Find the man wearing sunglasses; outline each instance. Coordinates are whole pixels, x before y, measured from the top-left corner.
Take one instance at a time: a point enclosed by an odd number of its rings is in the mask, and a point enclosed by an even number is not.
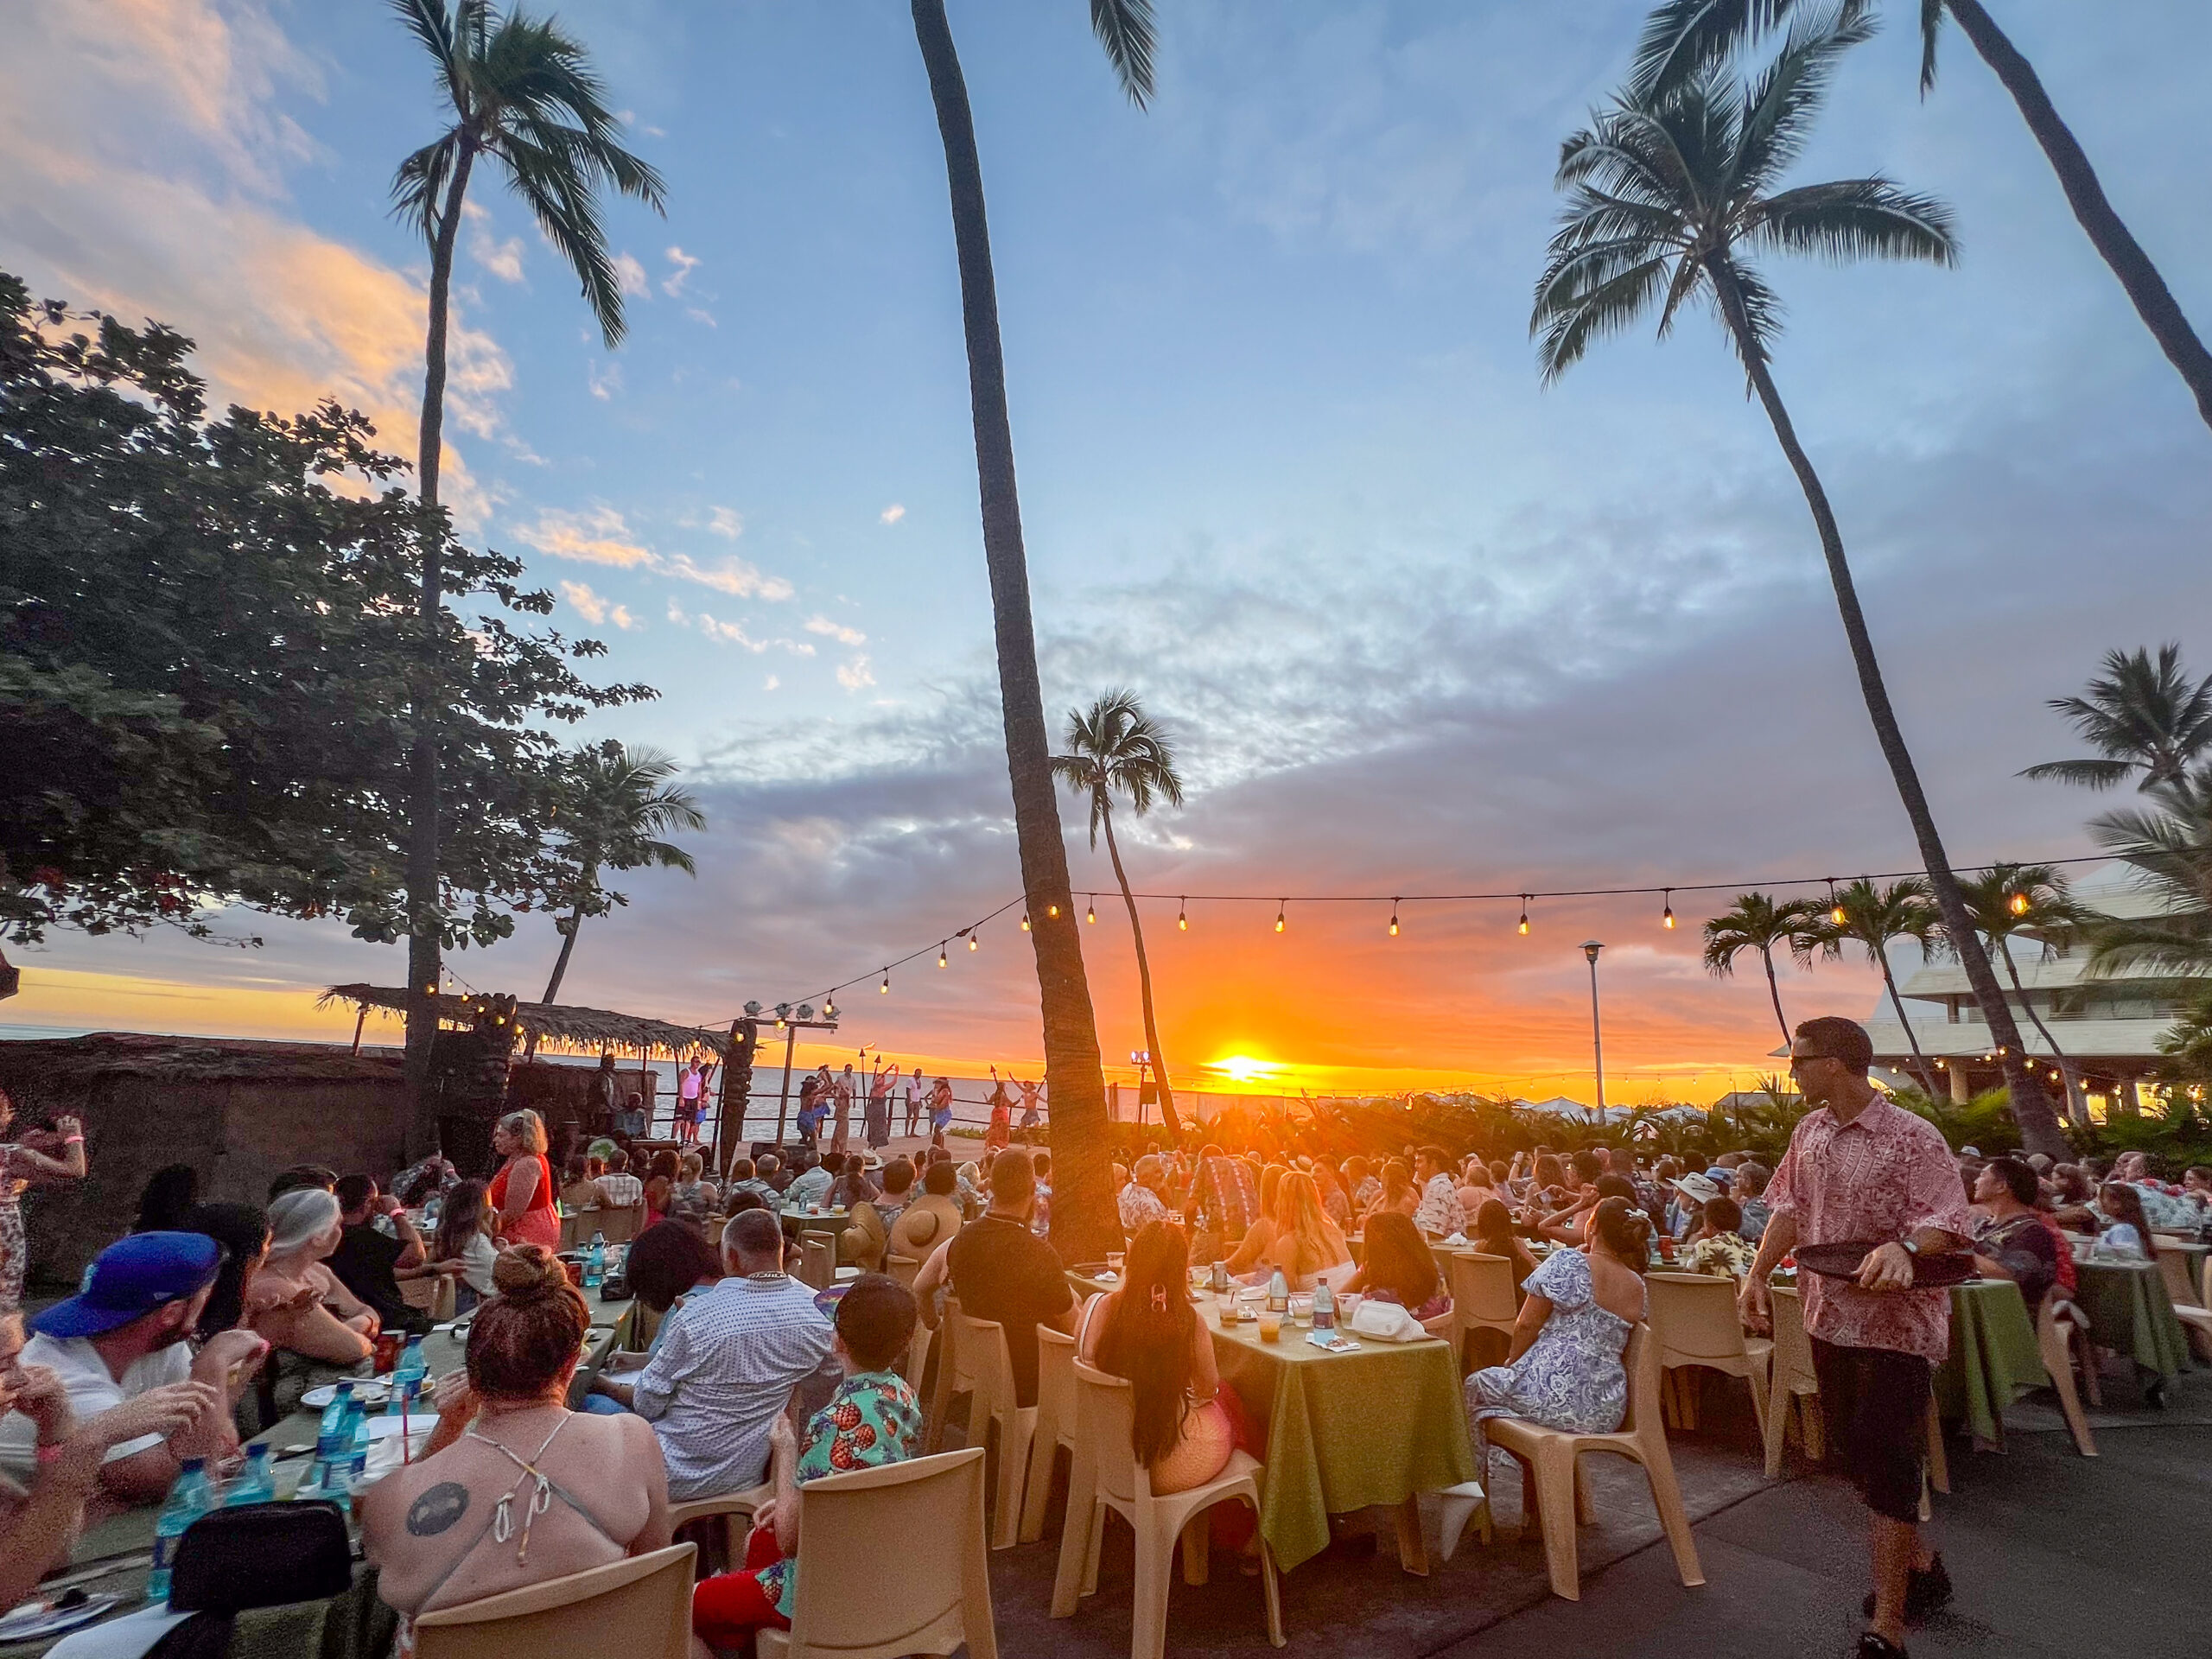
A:
[[[1871,1246],[1849,1281],[1806,1272],[1799,1279],[1825,1419],[1839,1463],[1860,1490],[1870,1511],[1873,1591],[1857,1651],[1862,1659],[1904,1659],[1904,1628],[1940,1609],[1951,1597],[1949,1575],[1918,1532],[1924,1415],[1933,1370],[1948,1354],[1950,1300],[1947,1288],[1913,1288],[1916,1261],[1966,1247],[1973,1224],[1951,1150],[1932,1124],[1889,1101],[1867,1081],[1872,1051],[1866,1032],[1853,1020],[1830,1015],[1799,1024],[1791,1046],[1790,1071],[1811,1109],[1797,1126],[1765,1194],[1770,1214],[1755,1263],[1738,1294],[1745,1322],[1756,1331],[1770,1329],[1769,1275],[1785,1253],[1808,1245],[1865,1242]]]

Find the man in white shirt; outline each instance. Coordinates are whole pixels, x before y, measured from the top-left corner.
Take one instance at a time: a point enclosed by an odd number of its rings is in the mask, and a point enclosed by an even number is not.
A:
[[[1463,1219],[1447,1155],[1441,1149],[1432,1146],[1421,1148],[1415,1154],[1414,1174],[1421,1187],[1422,1195],[1414,1217],[1417,1228],[1432,1237],[1445,1237],[1462,1231]]]
[[[188,1344],[221,1263],[220,1246],[198,1233],[151,1232],[129,1236],[103,1251],[86,1275],[81,1294],[49,1307],[29,1322],[35,1333],[18,1357],[22,1369],[43,1368],[58,1379],[67,1397],[71,1415],[79,1423],[159,1389],[181,1388],[190,1394],[191,1421],[168,1435],[148,1432],[109,1446],[99,1471],[99,1495],[110,1510],[159,1501],[190,1457],[219,1459],[237,1449],[231,1409],[269,1351],[265,1340],[250,1332],[234,1329],[213,1335],[195,1358]],[[0,1419],[0,1468],[20,1478],[32,1472],[45,1455],[40,1425],[19,1410]]]
[[[819,1205],[825,1202],[835,1179],[825,1162],[817,1162],[796,1176],[784,1193],[784,1204],[788,1208],[795,1209],[809,1205]]]
[[[629,1154],[618,1147],[608,1155],[608,1173],[597,1179],[596,1184],[603,1203],[607,1207],[620,1209],[634,1208],[643,1202],[644,1183],[639,1177],[629,1173]]]
[[[686,1297],[632,1387],[633,1408],[652,1423],[663,1451],[671,1501],[683,1502],[759,1485],[767,1467],[770,1429],[797,1387],[822,1374],[827,1395],[834,1329],[815,1305],[813,1290],[783,1272],[783,1233],[773,1214],[756,1208],[739,1212],[726,1224],[721,1245],[725,1278]]]
[[[917,1136],[927,1090],[918,1061],[906,1077],[904,1086],[906,1123],[906,1135],[909,1139]]]

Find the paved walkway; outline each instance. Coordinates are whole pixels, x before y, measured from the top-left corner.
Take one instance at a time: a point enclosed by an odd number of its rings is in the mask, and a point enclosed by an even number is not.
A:
[[[1284,1618],[1291,1651],[1394,1659],[1554,1659],[1573,1654],[1730,1659],[1847,1654],[1861,1624],[1857,1606],[1866,1588],[1863,1513],[1849,1490],[1793,1458],[1781,1482],[1764,1481],[1743,1386],[1711,1379],[1699,1433],[1675,1437],[1673,1448],[1708,1583],[1683,1589],[1634,1469],[1611,1458],[1590,1463],[1600,1522],[1581,1532],[1582,1599],[1570,1604],[1548,1595],[1540,1544],[1517,1541],[1518,1478],[1501,1463],[1497,1541],[1487,1550],[1472,1536],[1449,1564],[1435,1560],[1437,1516],[1426,1515],[1434,1571],[1424,1580],[1399,1572],[1385,1520],[1375,1550],[1322,1557],[1283,1580]],[[1952,1495],[1938,1497],[1935,1532],[1960,1587],[1954,1610],[1914,1636],[1913,1655],[2033,1659],[2125,1655],[2130,1659],[2201,1659],[2212,1650],[2212,1373],[2199,1370],[2179,1381],[2170,1412],[2145,1413],[2126,1382],[2107,1386],[2109,1409],[2094,1420],[2101,1456],[2082,1459],[2036,1395],[2014,1407],[2005,1454],[1951,1448]],[[997,1622],[1004,1651],[1117,1658],[1128,1653],[1130,1568],[1127,1531],[1110,1529],[1097,1596],[1064,1622],[1047,1618],[1058,1515],[1045,1542],[993,1556]],[[1177,1656],[1267,1654],[1257,1581],[1238,1579],[1223,1557],[1210,1586],[1172,1590],[1167,1651]]]

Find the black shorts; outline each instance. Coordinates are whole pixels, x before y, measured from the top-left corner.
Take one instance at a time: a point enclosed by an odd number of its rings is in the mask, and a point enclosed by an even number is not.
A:
[[[1885,1517],[1909,1523],[1917,1520],[1925,1451],[1924,1424],[1932,1375],[1931,1363],[1923,1357],[1886,1349],[1837,1345],[1814,1337],[1811,1341],[1830,1463],[1859,1487],[1868,1507]]]

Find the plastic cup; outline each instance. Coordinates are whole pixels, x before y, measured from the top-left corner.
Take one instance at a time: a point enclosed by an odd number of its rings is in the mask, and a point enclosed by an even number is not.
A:
[[[1264,1342],[1275,1342],[1280,1339],[1283,1315],[1273,1310],[1262,1310],[1258,1320],[1260,1338]]]
[[[1118,1276],[1121,1273],[1125,1261],[1125,1252],[1109,1252],[1105,1257],[1106,1268]]]
[[[1224,1326],[1236,1326],[1241,1320],[1241,1305],[1235,1292],[1222,1293],[1218,1298],[1218,1307],[1220,1321]]]
[[[1295,1328],[1309,1328],[1312,1321],[1313,1299],[1311,1294],[1294,1294],[1289,1300],[1289,1315],[1291,1322]]]

